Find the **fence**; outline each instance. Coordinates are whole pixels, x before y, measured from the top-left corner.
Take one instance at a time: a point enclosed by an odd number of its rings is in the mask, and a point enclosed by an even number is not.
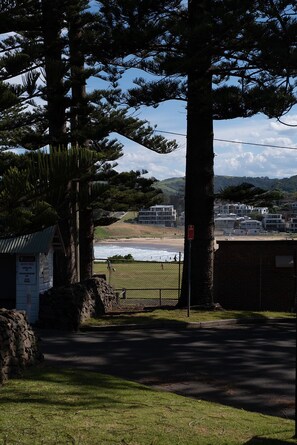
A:
[[[113,287],[118,294],[123,305],[168,306],[166,305],[174,306],[177,302],[180,293],[182,269],[183,265],[181,258],[180,254],[176,261],[152,262],[121,260],[115,260],[99,259],[94,262],[94,274],[104,274],[108,283]]]

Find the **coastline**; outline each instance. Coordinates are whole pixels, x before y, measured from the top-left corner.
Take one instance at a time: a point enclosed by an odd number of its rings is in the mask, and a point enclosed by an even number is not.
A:
[[[118,238],[118,239],[115,238],[111,239],[106,239],[101,241],[97,241],[93,244],[96,246],[112,244],[117,245],[142,246],[142,247],[149,246],[157,246],[161,248],[177,248],[183,251],[184,243],[184,238]]]
[[[94,244],[96,246],[112,244],[115,245],[127,246],[136,247],[141,247],[145,248],[147,246],[158,247],[161,249],[177,249],[182,252],[184,248],[184,239],[182,238],[143,238],[136,238],[113,238],[102,240],[96,240]],[[283,239],[288,239],[288,237],[284,235],[278,235],[270,236],[272,235],[252,236],[228,236],[220,235],[215,237],[215,249],[218,247],[216,241],[224,240],[235,241],[241,241],[245,240],[252,241],[279,240]]]

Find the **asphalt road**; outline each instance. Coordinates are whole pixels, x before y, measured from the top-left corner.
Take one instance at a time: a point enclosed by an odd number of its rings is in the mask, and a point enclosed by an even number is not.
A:
[[[56,366],[66,366],[105,373],[121,377],[187,396],[217,402],[236,407],[267,414],[291,418],[295,417],[295,325],[291,323],[274,323],[276,324],[236,325],[214,328],[156,328],[101,330],[94,332],[70,333],[42,330],[38,332],[41,338],[41,347],[47,363]]]

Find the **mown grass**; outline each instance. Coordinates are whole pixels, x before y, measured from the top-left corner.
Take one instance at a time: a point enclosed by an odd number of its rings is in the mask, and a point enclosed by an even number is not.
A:
[[[28,371],[23,378],[10,381],[0,388],[0,399],[2,408],[0,412],[0,445],[146,445],[244,445],[274,444],[283,445],[297,442],[292,439],[294,431],[294,422],[283,418],[272,417],[176,395],[172,393],[156,391],[139,384],[96,373],[68,370],[57,370],[46,368]]]
[[[264,312],[248,311],[203,311],[192,308],[188,318],[187,309],[152,309],[145,311],[122,313],[118,313],[104,315],[99,318],[91,318],[82,325],[82,328],[86,328],[89,326],[100,326],[117,325],[136,324],[143,325],[147,324],[178,323],[182,324],[224,320],[228,320],[232,319],[244,321],[259,320],[265,321],[277,318],[289,318],[293,320],[296,315],[292,313],[282,312],[272,312],[268,311]]]
[[[115,289],[128,288],[136,289],[137,288],[141,289],[152,288],[168,288],[177,289],[179,281],[179,266],[178,262],[166,262],[162,263],[148,262],[133,262],[121,262],[113,263],[111,269],[107,267],[107,263],[94,263],[94,273],[106,274],[107,280]],[[141,292],[142,298],[153,298],[150,292]],[[182,266],[180,269],[180,275],[182,272]],[[173,295],[177,296],[177,292]],[[153,296],[157,295],[155,292]]]

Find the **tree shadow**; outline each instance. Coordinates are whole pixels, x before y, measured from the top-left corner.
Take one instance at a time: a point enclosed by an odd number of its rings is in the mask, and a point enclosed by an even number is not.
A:
[[[274,324],[269,325],[265,323],[247,326],[235,325],[227,325],[219,329],[196,329],[189,328],[181,329],[183,322],[162,328],[158,320],[155,328],[150,329],[144,325],[132,329],[127,326],[107,329],[100,329],[94,332],[73,333],[43,332],[39,330],[42,351],[45,355],[46,363],[50,365],[93,371],[116,376],[187,396],[244,409],[292,419],[294,407],[295,327],[290,322],[286,325]]]
[[[256,436],[248,441],[243,445],[288,445],[292,444],[292,441],[282,440],[281,439],[265,438]]]

